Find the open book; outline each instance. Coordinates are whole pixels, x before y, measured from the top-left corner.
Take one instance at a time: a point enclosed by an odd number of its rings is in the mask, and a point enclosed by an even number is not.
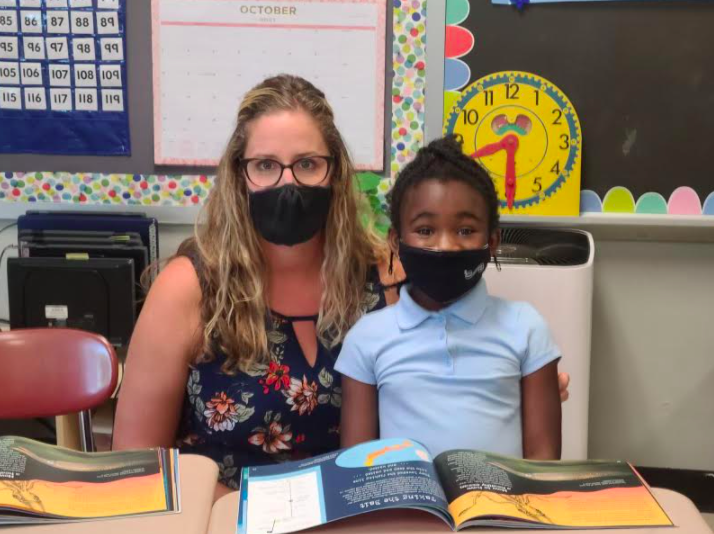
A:
[[[180,512],[178,480],[178,452],[173,449],[152,449],[103,453],[84,453],[46,444],[26,438],[9,436],[0,438],[0,525],[13,525],[99,519],[146,514]]]
[[[410,439],[389,439],[370,442],[303,461],[242,469],[238,531],[242,534],[275,534],[293,532],[362,513],[390,508],[415,508],[428,511],[440,517],[456,531],[471,526],[496,526],[526,528],[581,528],[671,526],[671,522],[640,477],[628,463],[613,461],[531,461],[468,450],[447,451],[432,459],[424,446]]]

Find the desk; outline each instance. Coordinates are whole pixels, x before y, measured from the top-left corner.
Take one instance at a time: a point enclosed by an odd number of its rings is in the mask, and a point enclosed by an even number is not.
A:
[[[320,527],[312,531],[333,534],[390,534],[394,533],[443,534],[450,532],[449,528],[439,519],[426,512],[414,510],[390,510],[369,513]],[[593,534],[599,533],[614,534],[711,534],[711,531],[694,505],[688,498],[670,490],[655,488],[653,492],[677,528],[671,529],[662,528],[620,529],[601,529],[582,531]],[[218,500],[214,506],[210,521],[208,534],[235,534],[238,503],[237,493],[231,493]],[[539,529],[497,529],[480,528],[467,530],[479,534],[531,534],[556,531]]]
[[[180,471],[181,513],[127,518],[77,523],[68,523],[14,528],[8,532],[16,532],[20,534],[78,534],[103,532],[101,534],[148,534],[159,533],[182,534],[205,534],[209,520],[212,502],[218,474],[218,467],[214,462],[205,457],[194,455],[180,455],[179,465]]]

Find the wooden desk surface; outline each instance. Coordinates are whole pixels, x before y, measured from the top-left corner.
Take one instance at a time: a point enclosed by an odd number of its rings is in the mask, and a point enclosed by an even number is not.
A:
[[[180,473],[181,513],[85,522],[56,524],[37,526],[8,527],[19,534],[82,534],[86,533],[119,534],[150,534],[159,533],[182,534],[206,534],[218,473],[218,466],[208,458],[195,455],[180,455],[179,466]]]
[[[450,528],[439,519],[426,512],[415,510],[387,510],[389,511],[372,512],[313,529],[308,532],[338,534],[394,534],[403,533],[426,534],[445,534],[451,532]],[[659,528],[598,529],[583,531],[592,534],[600,533],[611,534],[713,534],[692,502],[686,497],[670,490],[655,488],[653,492],[675,525],[673,529]],[[208,534],[235,534],[238,504],[238,495],[234,492],[223,497],[216,502],[211,515]],[[480,534],[529,534],[551,532],[564,532],[547,529],[501,529],[479,528],[466,530]]]

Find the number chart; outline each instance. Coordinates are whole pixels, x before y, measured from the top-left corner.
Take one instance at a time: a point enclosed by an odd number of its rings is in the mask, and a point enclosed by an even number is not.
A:
[[[130,143],[127,104],[125,33],[125,0],[0,0],[0,153],[27,153],[81,155],[130,155]]]

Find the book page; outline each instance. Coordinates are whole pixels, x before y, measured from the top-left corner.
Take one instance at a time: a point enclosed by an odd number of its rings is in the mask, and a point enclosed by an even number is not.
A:
[[[112,517],[148,513],[174,511],[177,503],[175,481],[176,472],[171,471],[171,466],[165,466],[158,449],[101,453],[82,453],[19,437],[0,437],[0,508],[21,513],[34,514],[41,516],[79,519]]]
[[[319,525],[325,522],[324,498],[319,467],[298,471],[290,476],[270,477],[257,477],[249,480],[248,490],[251,497],[248,503],[247,515],[248,525],[247,534],[278,534],[300,530]]]
[[[670,526],[671,522],[660,506],[629,465],[624,462],[592,461],[571,462],[561,461],[532,461],[467,450],[457,450],[444,452],[436,458],[435,464],[449,503],[449,509],[457,527],[479,523],[474,519],[509,519],[543,525],[588,528],[644,526]]]
[[[242,473],[238,522],[238,531],[243,534],[274,534],[292,532],[370,511],[391,508],[421,508],[436,514],[448,522],[447,504],[428,451],[412,439],[387,439],[360,444],[351,448],[302,461],[275,465],[245,468]]]

